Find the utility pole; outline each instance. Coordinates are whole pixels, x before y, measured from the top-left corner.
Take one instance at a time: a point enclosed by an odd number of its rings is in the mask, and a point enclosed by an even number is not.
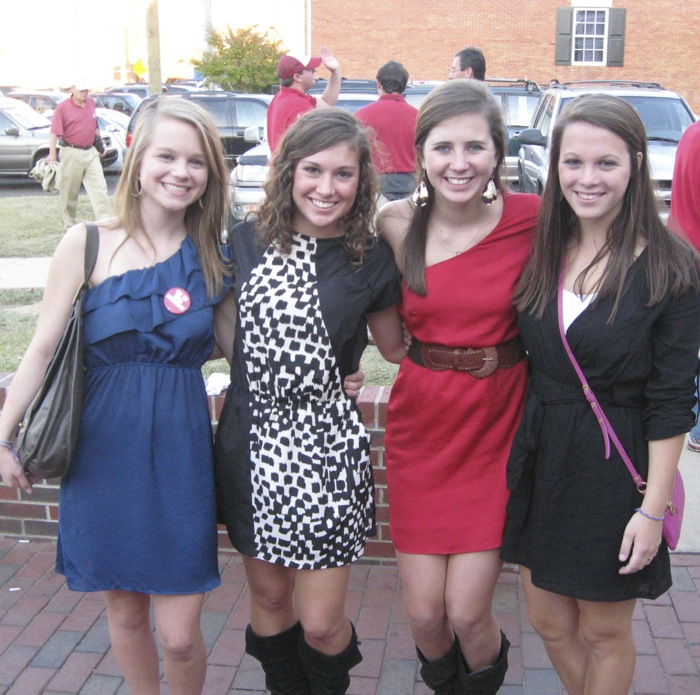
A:
[[[158,7],[158,0],[148,0],[147,15],[146,13],[147,31],[148,67],[149,85],[149,92],[152,94],[160,94],[162,91],[162,84],[160,50]]]

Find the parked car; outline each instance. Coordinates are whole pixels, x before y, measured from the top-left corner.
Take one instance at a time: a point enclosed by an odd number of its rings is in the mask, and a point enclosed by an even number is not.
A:
[[[96,114],[100,131],[106,150],[116,149],[116,158],[109,152],[102,158],[103,164],[103,169],[111,171],[121,171],[126,151],[126,135],[129,119],[129,117],[118,111],[97,107]]]
[[[144,83],[133,83],[120,86],[112,87],[106,90],[107,93],[130,94],[137,96],[141,99],[144,99],[150,95],[149,85]],[[196,91],[200,88],[188,84],[170,83],[161,87],[161,92],[170,94],[181,93],[188,93],[192,91]]]
[[[31,107],[19,100],[7,97],[0,97],[0,175],[27,175],[39,160],[49,154],[50,121],[38,113]]]
[[[247,214],[257,212],[265,197],[263,188],[268,176],[270,149],[266,140],[260,141],[261,134],[251,128],[246,131],[245,136],[249,145],[257,144],[238,158],[237,164],[231,173],[229,183],[229,190],[231,206],[231,214],[235,222],[243,220]],[[357,92],[352,90],[348,92],[341,92],[336,105],[352,113],[378,99],[377,92]]]
[[[147,104],[158,98],[183,98],[193,100],[208,111],[213,117],[224,146],[224,156],[232,168],[238,158],[255,144],[245,140],[244,135],[246,127],[255,127],[259,133],[258,141],[263,135],[268,105],[272,99],[272,95],[258,94],[244,94],[221,91],[191,91],[164,95],[153,95],[143,100],[131,117],[127,132],[127,146],[131,145],[131,141],[140,110]]]
[[[527,79],[493,78],[486,77],[486,81],[494,97],[500,106],[507,133],[507,149],[501,174],[502,180],[515,190],[521,186],[518,171],[518,155],[520,147],[519,135],[521,131],[529,125],[540,102],[542,94],[539,84]]]
[[[70,97],[70,94],[65,92],[39,91],[31,91],[18,90],[9,92],[7,96],[23,101],[39,113],[49,118],[58,104],[65,99]]]
[[[138,95],[131,93],[108,92],[90,94],[97,107],[99,107],[121,112],[127,116],[130,116],[142,100]]]
[[[531,123],[531,127],[520,132],[519,137],[518,174],[522,191],[542,194],[547,180],[552,132],[563,110],[569,102],[579,95],[587,93],[602,93],[615,95],[629,102],[637,111],[646,128],[647,133],[649,162],[652,176],[658,186],[658,194],[666,207],[664,218],[670,206],[672,177],[678,141],[686,128],[694,122],[695,118],[689,106],[679,94],[664,89],[655,82],[569,82],[553,85],[545,91]]]

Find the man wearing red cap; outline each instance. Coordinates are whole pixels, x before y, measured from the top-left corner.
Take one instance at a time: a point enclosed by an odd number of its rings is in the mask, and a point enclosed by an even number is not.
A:
[[[338,61],[327,48],[320,49],[321,57],[311,57],[306,55],[287,53],[279,61],[277,70],[280,81],[280,90],[271,102],[267,112],[267,138],[272,153],[276,148],[278,143],[287,128],[303,114],[315,108],[335,106],[340,91],[341,79],[340,66]],[[315,71],[322,63],[331,73],[325,90],[319,100],[307,93],[315,83]]]

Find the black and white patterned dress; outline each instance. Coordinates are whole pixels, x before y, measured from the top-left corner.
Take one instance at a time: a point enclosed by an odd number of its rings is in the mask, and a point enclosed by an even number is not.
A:
[[[400,297],[398,277],[390,249],[380,241],[368,252],[362,266],[353,269],[339,239],[319,239],[298,234],[289,256],[259,242],[252,224],[237,225],[231,232],[238,314],[231,381],[216,436],[215,453],[218,509],[234,546],[245,555],[288,567],[311,569],[344,566],[362,555],[366,538],[374,532],[374,502],[368,438],[355,403],[343,394],[343,377],[356,370],[367,343],[366,315],[394,305]]]

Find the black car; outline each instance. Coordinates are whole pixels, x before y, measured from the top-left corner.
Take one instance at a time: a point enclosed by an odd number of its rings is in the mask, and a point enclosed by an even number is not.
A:
[[[246,142],[244,138],[245,129],[252,126],[259,128],[260,136],[263,135],[268,105],[272,99],[272,95],[258,94],[246,94],[221,91],[193,91],[191,92],[149,96],[141,102],[131,117],[127,132],[127,147],[130,145],[139,113],[144,106],[156,99],[164,98],[171,99],[180,98],[192,100],[207,110],[212,116],[224,146],[224,155],[229,165],[233,167],[238,157],[253,146],[250,142]]]

